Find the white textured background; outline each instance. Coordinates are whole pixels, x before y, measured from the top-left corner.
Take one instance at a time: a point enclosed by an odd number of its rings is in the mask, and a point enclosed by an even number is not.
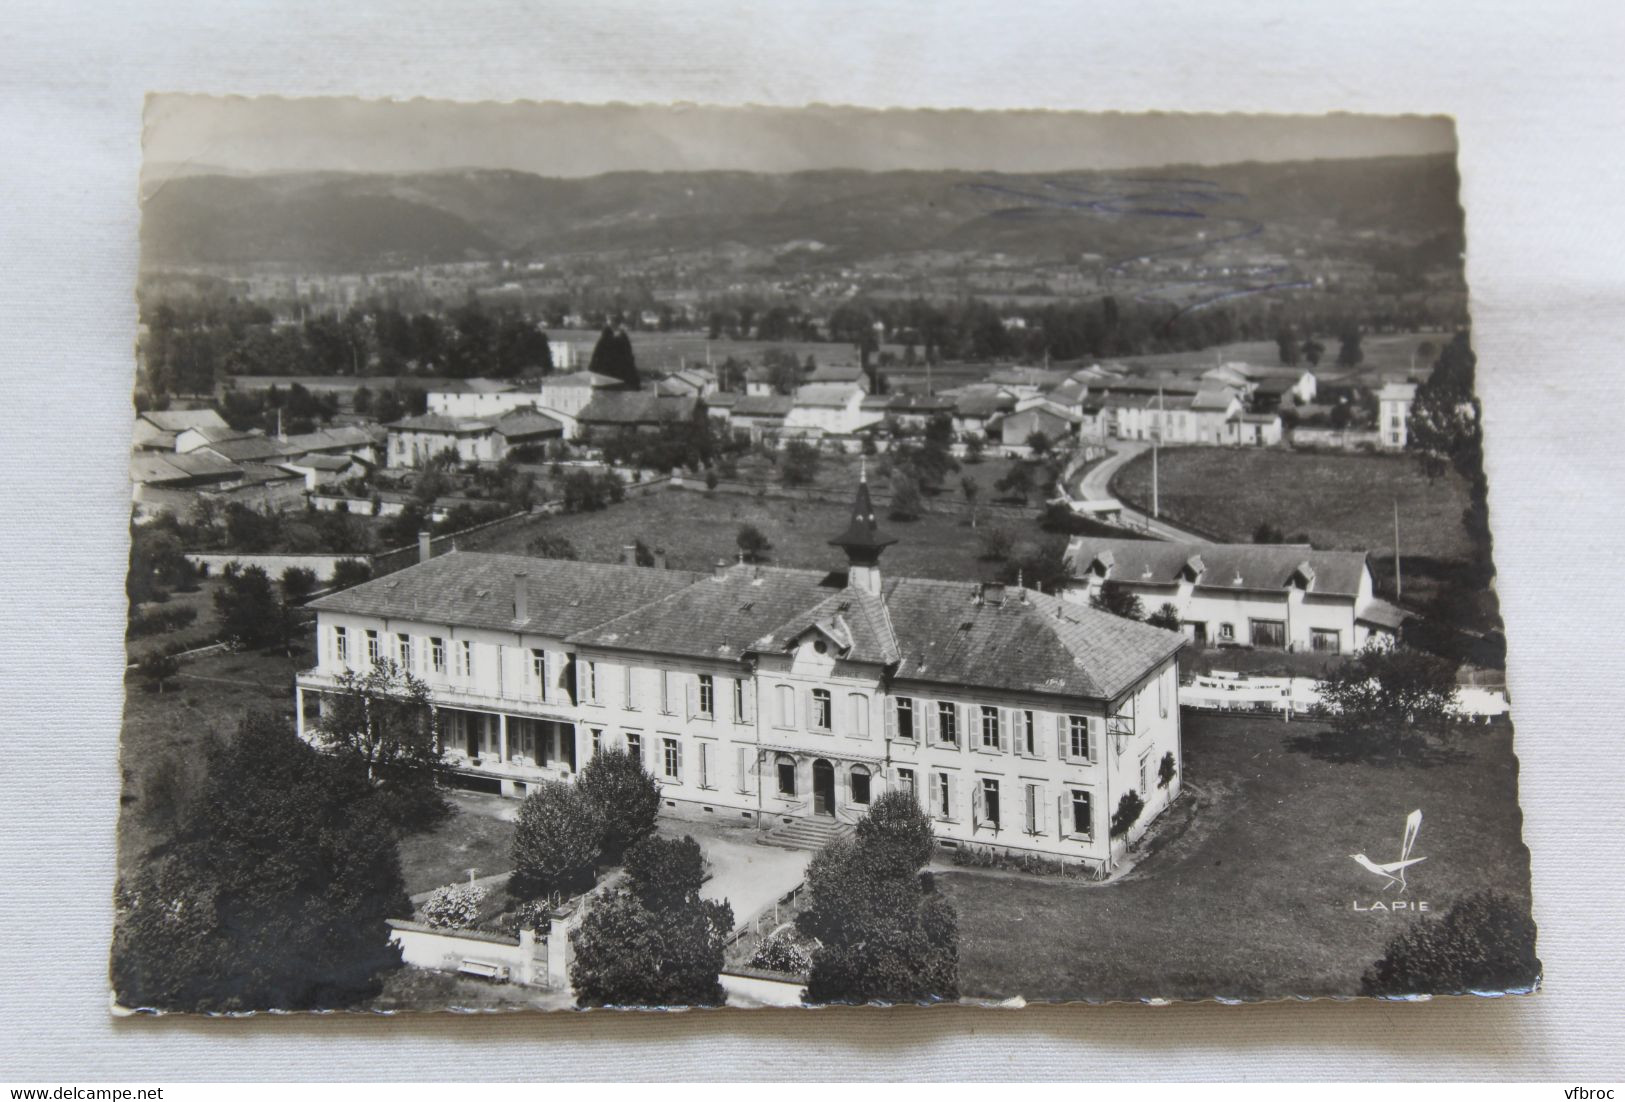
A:
[[[152,3],[7,3],[0,19],[0,798],[0,1078],[87,1079],[565,1077],[1545,1077],[1620,1076],[1622,768],[1621,663],[1621,351],[1625,346],[1622,18],[1616,3],[1171,3],[685,3]],[[1533,999],[1406,1006],[1324,1004],[1223,1007],[777,1012],[388,1020],[110,1021],[103,992],[117,776],[128,430],[141,100],[146,90],[739,103],[1454,113],[1458,120],[1491,493],[1547,990]]]

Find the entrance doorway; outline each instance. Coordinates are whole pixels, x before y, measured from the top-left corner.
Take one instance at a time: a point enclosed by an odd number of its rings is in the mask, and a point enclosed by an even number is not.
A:
[[[833,766],[828,760],[818,759],[812,765],[813,809],[815,814],[833,816],[835,807],[835,779]]]

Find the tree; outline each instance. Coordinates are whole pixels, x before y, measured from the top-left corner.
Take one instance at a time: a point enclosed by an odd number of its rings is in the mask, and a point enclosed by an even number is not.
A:
[[[288,642],[291,625],[284,606],[278,599],[268,575],[260,566],[250,566],[224,579],[213,598],[220,624],[221,639],[238,649],[252,649]]]
[[[1351,367],[1358,366],[1363,360],[1362,335],[1358,327],[1351,326],[1345,329],[1340,336],[1340,347],[1337,359],[1338,366]]]
[[[588,761],[579,772],[575,786],[593,805],[604,822],[602,846],[605,862],[617,863],[632,845],[653,834],[661,802],[659,781],[644,768],[641,761],[622,750],[605,749]]]
[[[1323,344],[1310,337],[1305,339],[1301,347],[1303,359],[1312,367],[1317,366],[1323,356],[1325,349]]]
[[[378,994],[383,973],[401,963],[385,919],[410,915],[394,832],[361,777],[302,742],[276,718],[251,713],[234,737],[205,744],[203,780],[184,811],[175,837],[155,851],[118,887],[112,973],[117,1000],[121,1006],[196,1012],[341,1008]]]
[[[896,878],[912,876],[925,866],[934,850],[934,837],[931,820],[912,793],[899,789],[893,789],[882,794],[872,802],[868,814],[858,821],[855,833],[858,845],[862,848],[871,867],[882,876]]]
[[[1302,349],[1293,328],[1289,326],[1284,326],[1278,331],[1276,339],[1279,362],[1285,366],[1296,366],[1299,362]]]
[[[821,463],[821,456],[817,447],[805,441],[792,439],[784,448],[780,464],[781,479],[786,486],[796,487],[809,484],[815,480]]]
[[[1338,739],[1352,753],[1376,756],[1391,754],[1398,756],[1417,755],[1426,750],[1431,740],[1446,738],[1457,715],[1455,702],[1457,662],[1400,646],[1384,647],[1370,645],[1337,665],[1318,686],[1321,707]]]
[[[740,526],[736,538],[736,545],[743,554],[746,560],[753,563],[759,561],[771,547],[771,543],[764,533],[754,525],[746,523]]]
[[[1008,559],[1015,546],[1015,535],[1007,526],[995,525],[980,532],[978,536],[979,556],[984,561],[999,562]]]
[[[1181,627],[1181,620],[1178,609],[1171,603],[1163,603],[1158,609],[1146,618],[1146,622],[1152,626],[1172,631],[1179,631]]]
[[[595,346],[588,367],[589,371],[620,380],[623,389],[636,390],[642,384],[630,339],[624,328],[617,328],[606,325]]]
[[[973,530],[977,528],[977,514],[976,505],[980,490],[979,484],[971,476],[967,475],[961,478],[961,489],[970,514],[970,524]]]
[[[1124,793],[1110,821],[1110,836],[1115,837],[1126,836],[1140,817],[1144,809],[1145,805],[1137,790],[1131,789]]]
[[[573,543],[568,537],[554,533],[545,533],[529,541],[527,545],[527,552],[535,557],[562,560],[578,560],[579,554]]]
[[[316,589],[317,579],[314,571],[304,567],[291,566],[286,568],[281,576],[280,581],[284,602],[289,605],[302,603]]]
[[[978,464],[982,462],[985,445],[982,435],[974,432],[966,435],[965,442],[965,463],[970,464]]]
[[[804,999],[811,1004],[953,1000],[959,995],[957,916],[951,904],[936,892],[929,875],[918,872],[930,850],[920,851],[916,826],[897,821],[881,824],[866,838],[831,843],[816,855],[807,870],[808,906],[795,920],[799,932],[818,941]],[[912,797],[900,792],[897,796],[914,804]]]
[[[138,666],[138,672],[150,690],[162,694],[168,682],[179,674],[181,667],[180,661],[175,655],[160,651],[154,651],[142,659]]]
[[[1503,893],[1482,889],[1454,903],[1442,917],[1425,917],[1391,940],[1383,957],[1372,965],[1362,977],[1362,994],[1388,997],[1521,991],[1533,987],[1540,979],[1541,965],[1535,954],[1536,929],[1528,910]]]
[[[1031,466],[1024,462],[1016,462],[1006,474],[995,483],[995,488],[1007,497],[1025,504],[1034,490]]]
[[[918,519],[923,514],[923,503],[918,480],[906,470],[899,467],[893,471],[890,480],[890,498],[888,515],[891,519],[899,521],[910,521]]]
[[[545,781],[525,798],[520,808],[511,845],[511,858],[514,868],[507,887],[510,895],[521,900],[535,898],[554,892],[570,892],[590,885],[602,850],[606,822],[597,804],[577,787],[562,781]]]
[[[630,888],[641,904],[652,911],[659,912],[679,906],[698,895],[705,877],[705,861],[699,845],[690,835],[676,840],[651,834],[631,846],[625,854],[625,867]]]
[[[1041,458],[1049,454],[1053,447],[1053,442],[1047,434],[1040,430],[1035,430],[1027,436],[1025,443],[1033,457]]]
[[[717,1006],[725,1001],[719,978],[724,961],[724,947],[733,927],[733,912],[728,902],[703,900],[695,892],[677,904],[654,910],[640,900],[637,880],[628,887],[611,890],[592,904],[579,928],[570,934],[572,957],[569,976],[579,1006]]]
[[[1143,605],[1137,595],[1121,582],[1113,580],[1106,580],[1091,598],[1091,607],[1131,620],[1143,620],[1145,615]]]
[[[381,658],[364,673],[348,669],[338,676],[336,688],[327,695],[327,708],[316,728],[316,740],[340,761],[351,766],[379,789],[386,810],[400,826],[421,829],[441,817],[449,808],[435,789],[436,772],[443,758],[425,683],[387,658]]]
[[[331,582],[332,589],[346,589],[370,580],[372,571],[369,563],[365,560],[353,559],[345,559],[335,562]]]
[[[1177,774],[1177,769],[1174,754],[1170,751],[1165,753],[1158,766],[1158,788],[1168,788]]]

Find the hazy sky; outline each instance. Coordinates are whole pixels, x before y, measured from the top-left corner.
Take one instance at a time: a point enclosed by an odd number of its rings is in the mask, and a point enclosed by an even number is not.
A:
[[[469,104],[424,100],[406,102],[164,95],[148,99],[144,143],[147,171],[162,176],[178,165],[252,172],[322,170],[396,171],[464,167],[512,168],[550,176],[583,176],[618,170],[727,169],[778,172],[825,168],[991,170],[1015,172],[1454,152],[1454,125],[1445,117],[1202,115],[1135,115],[1046,112],[969,112],[832,108],[759,108],[590,106],[552,103]]]

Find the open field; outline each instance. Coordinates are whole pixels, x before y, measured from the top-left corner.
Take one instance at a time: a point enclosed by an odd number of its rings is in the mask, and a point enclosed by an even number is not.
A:
[[[1327,347],[1322,362],[1312,369],[1322,383],[1341,382],[1350,377],[1369,379],[1386,372],[1405,372],[1412,369],[1413,354],[1425,340],[1439,349],[1451,339],[1451,333],[1413,333],[1409,334],[1367,334],[1362,339],[1363,363],[1351,370],[1338,367],[1335,361],[1340,344],[1334,335],[1316,334],[1317,339]],[[1199,350],[1129,357],[1126,362],[1156,370],[1179,370],[1206,369],[1224,362],[1244,362],[1263,367],[1280,366],[1279,351],[1274,340],[1233,343]],[[1414,367],[1420,376],[1431,368],[1431,358],[1416,357]],[[1310,369],[1305,362],[1298,367]]]
[[[1398,851],[1406,815],[1415,808],[1425,813],[1415,852],[1427,859],[1412,872],[1408,900],[1425,901],[1436,915],[1466,894],[1489,886],[1528,905],[1529,857],[1523,844],[1510,728],[1473,729],[1461,760],[1428,766],[1337,765],[1292,748],[1294,739],[1315,729],[1312,724],[1184,712],[1186,790],[1181,800],[1198,800],[1195,818],[1119,881],[1102,885],[959,870],[938,872],[937,881],[958,906],[962,986],[969,997],[1110,1000],[1220,996],[1247,999],[1350,994],[1396,932],[1428,916],[1353,910],[1391,896],[1378,891],[1382,882],[1348,857],[1359,852],[1387,861]]]
[[[1159,458],[1161,515],[1172,521],[1182,521],[1230,541],[1249,542],[1259,523],[1275,524],[1289,539],[1303,533],[1315,547],[1371,551],[1375,555],[1392,555],[1394,503],[1399,502],[1401,554],[1452,560],[1466,559],[1472,550],[1460,518],[1468,503],[1468,486],[1452,471],[1430,481],[1413,457],[1354,453],[1315,453],[1276,449],[1236,449],[1213,447],[1174,447],[1161,449]],[[1125,464],[1112,479],[1112,493],[1139,507],[1148,509],[1151,498],[1151,455],[1148,451]]]
[[[858,364],[859,356],[853,343],[845,341],[766,341],[750,339],[736,340],[725,337],[710,341],[704,332],[665,332],[645,330],[629,330],[629,336],[641,372],[677,370],[684,363],[692,365],[706,365],[708,354],[713,365],[721,364],[728,357],[759,364],[763,353],[771,348],[790,352],[801,363],[811,354],[818,364]],[[548,329],[549,340],[574,344],[584,369],[600,334],[600,330]],[[879,351],[892,353],[901,361],[904,350],[901,344],[884,344]]]
[[[503,797],[448,789],[444,794],[455,810],[430,830],[404,836],[398,847],[407,894],[414,895],[449,884],[467,882],[470,867],[478,878],[506,872],[511,869],[510,849],[519,802]]]
[[[162,693],[150,692],[135,678],[127,679],[121,749],[124,789],[118,839],[120,867],[125,871],[159,836],[141,803],[158,773],[200,769],[200,749],[208,737],[234,733],[246,712],[253,708],[269,711],[292,725],[294,706],[293,677],[298,670],[312,665],[308,646],[295,645],[293,657],[273,652],[215,652],[184,661],[181,672]]]
[[[737,554],[736,535],[741,524],[754,524],[772,541],[765,561],[774,566],[833,570],[846,568],[843,554],[827,542],[845,529],[850,517],[849,503],[794,501],[770,497],[671,490],[631,499],[595,512],[534,518],[531,522],[504,530],[489,541],[470,540],[467,549],[525,554],[529,542],[545,534],[567,537],[582,560],[619,561],[622,547],[638,539],[665,550],[670,568],[705,571],[721,558],[733,563]],[[884,553],[888,573],[966,581],[993,580],[1000,564],[980,561],[975,536],[964,513],[928,513],[915,522],[881,522],[899,542]],[[1042,536],[1034,521],[1021,526],[1022,536]]]

